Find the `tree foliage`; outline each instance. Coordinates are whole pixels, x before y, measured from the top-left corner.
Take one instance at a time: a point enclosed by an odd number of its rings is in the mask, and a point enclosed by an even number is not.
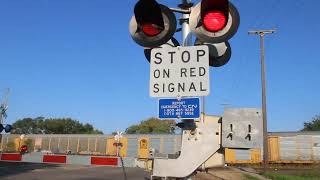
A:
[[[126,129],[126,133],[129,134],[170,134],[174,133],[174,128],[173,130],[172,126],[175,122],[171,120],[162,120],[155,118],[150,118],[146,120],[140,122],[140,124],[131,125],[130,127]]]
[[[303,127],[302,131],[320,131],[320,115],[316,115],[315,118],[314,116],[310,122],[304,122],[304,129]]]
[[[43,117],[40,117],[36,118],[25,118],[18,120],[13,124],[13,128],[12,133],[15,134],[103,134],[103,132],[96,129],[90,124],[86,123],[87,124],[83,124],[76,120],[74,120],[70,118],[52,118],[46,119]]]

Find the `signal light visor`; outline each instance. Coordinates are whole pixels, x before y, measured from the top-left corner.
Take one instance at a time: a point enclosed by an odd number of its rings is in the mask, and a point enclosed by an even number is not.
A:
[[[204,16],[203,20],[203,24],[206,30],[210,31],[211,32],[216,32],[220,31],[226,26],[227,22],[227,18],[223,12],[215,10],[211,10],[213,11],[208,11]]]

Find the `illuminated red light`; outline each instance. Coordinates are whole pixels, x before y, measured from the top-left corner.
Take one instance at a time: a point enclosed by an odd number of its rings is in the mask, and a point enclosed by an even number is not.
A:
[[[21,152],[26,152],[28,149],[29,148],[25,145],[22,145],[21,148]]]
[[[206,29],[211,32],[217,32],[221,30],[225,27],[227,22],[227,18],[223,12],[215,10],[214,10],[206,13],[204,17],[203,22],[205,29]]]
[[[150,23],[146,23],[148,24],[142,24],[142,31],[148,36],[154,36],[158,35],[161,31],[162,30],[156,27],[152,24]]]

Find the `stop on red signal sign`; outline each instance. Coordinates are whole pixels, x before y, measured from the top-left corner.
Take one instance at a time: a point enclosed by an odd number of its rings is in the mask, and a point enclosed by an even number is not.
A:
[[[176,47],[156,48],[151,51],[150,70],[150,97],[173,97],[196,96],[205,96],[209,95],[210,90],[209,77],[209,50],[207,46],[192,46],[188,47]]]

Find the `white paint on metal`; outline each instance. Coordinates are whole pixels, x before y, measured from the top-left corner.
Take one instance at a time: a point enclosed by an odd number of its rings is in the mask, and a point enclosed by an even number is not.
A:
[[[196,133],[193,135],[190,134],[190,130],[184,130],[182,134],[182,140],[181,151],[180,156],[176,159],[154,159],[152,177],[163,177],[167,178],[169,177],[182,178],[187,177],[193,173],[196,169],[213,155],[221,147],[218,143],[220,135],[215,133],[219,131],[219,123],[216,121],[206,121],[206,123],[198,122],[196,124]]]
[[[192,46],[188,47],[159,48],[156,48],[151,51],[150,70],[150,97],[172,97],[195,96],[205,96],[209,95],[210,90],[209,71],[209,50],[207,46]]]
[[[121,138],[122,138],[123,132],[117,131],[117,133],[114,137],[115,141],[118,143],[119,143]]]
[[[43,153],[39,152],[31,152],[33,153],[29,153],[22,155],[22,157],[21,161],[24,162],[38,163],[42,163],[43,161]]]
[[[222,120],[222,146],[226,148],[226,147],[231,148],[262,148],[263,137],[262,114],[260,109],[252,108],[226,108]]]
[[[87,156],[75,155],[68,155],[66,159],[66,164],[82,165],[91,165],[91,156]]]
[[[183,14],[182,18],[185,20],[185,21],[184,23],[183,21],[182,28],[182,46],[191,46],[192,44],[192,33],[190,29],[188,21],[186,21],[187,20],[189,19],[189,14]]]

